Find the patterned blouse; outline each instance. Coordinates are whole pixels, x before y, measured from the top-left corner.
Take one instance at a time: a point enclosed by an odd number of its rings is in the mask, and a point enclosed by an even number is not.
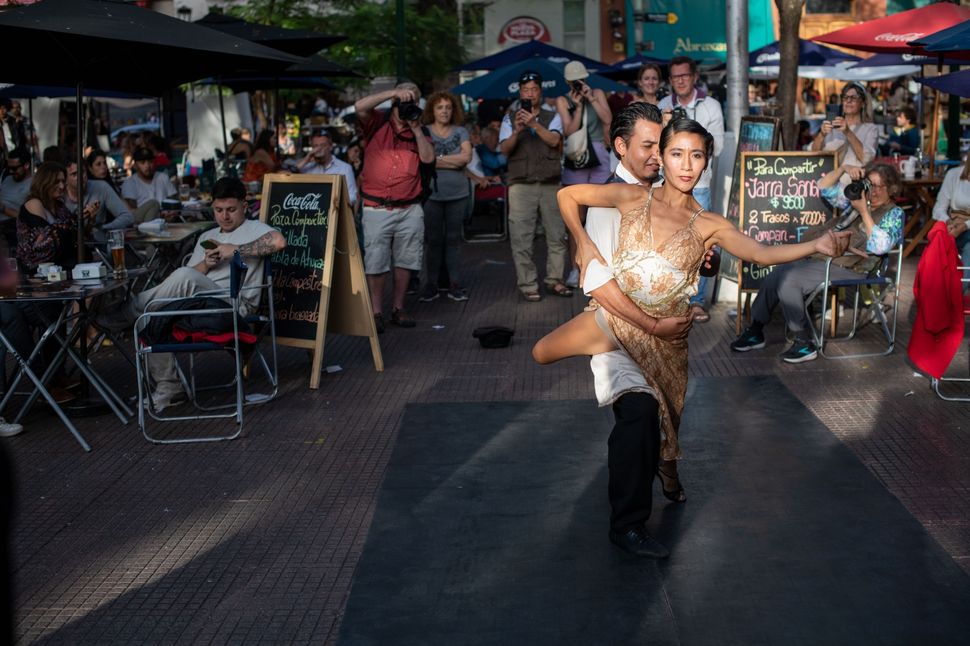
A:
[[[873,212],[873,218],[876,222],[874,228],[867,238],[865,251],[876,256],[885,255],[901,242],[903,231],[904,214],[901,208],[894,205],[880,218]],[[826,188],[820,188],[820,194],[828,203],[843,211],[851,207],[849,200],[843,194],[843,188],[839,183]]]
[[[17,256],[21,265],[21,269],[32,273],[41,263],[52,262],[66,268],[73,267],[76,262],[76,216],[66,208],[62,202],[58,202],[53,214],[53,221],[49,222],[46,218],[29,213],[25,205],[21,206],[17,221]]]

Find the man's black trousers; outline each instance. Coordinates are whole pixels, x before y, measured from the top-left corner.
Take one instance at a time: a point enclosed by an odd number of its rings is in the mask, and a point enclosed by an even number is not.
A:
[[[660,437],[659,406],[655,398],[647,393],[633,392],[622,395],[613,405],[615,424],[608,440],[609,496],[611,508],[610,528],[623,533],[632,527],[642,525],[650,516],[652,505],[652,484],[658,468]]]

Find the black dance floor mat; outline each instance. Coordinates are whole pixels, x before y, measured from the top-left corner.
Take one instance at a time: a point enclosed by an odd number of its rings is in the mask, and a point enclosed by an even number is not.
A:
[[[693,380],[683,427],[681,472],[690,500],[675,506],[656,492],[649,528],[673,553],[668,561],[637,560],[617,550],[607,540],[606,444],[613,414],[589,401],[426,404],[408,406],[342,622],[340,644],[354,644],[870,644],[965,643],[970,633],[970,578],[846,448],[774,377]]]

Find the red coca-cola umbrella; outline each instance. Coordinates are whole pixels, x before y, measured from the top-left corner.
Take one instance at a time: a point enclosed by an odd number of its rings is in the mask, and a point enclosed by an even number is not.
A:
[[[941,2],[875,19],[814,37],[811,40],[862,51],[893,53],[925,54],[934,55],[920,47],[914,47],[908,43],[970,19],[970,8],[948,3]]]
[[[941,2],[875,19],[814,37],[811,40],[857,50],[884,53],[936,55],[942,68],[943,53],[931,52],[911,43],[931,34],[944,30],[970,19],[970,9],[959,5]],[[940,98],[938,90],[934,102],[934,113],[930,137],[930,177],[934,175],[936,145],[939,123]],[[970,53],[950,52],[947,57],[970,58]]]

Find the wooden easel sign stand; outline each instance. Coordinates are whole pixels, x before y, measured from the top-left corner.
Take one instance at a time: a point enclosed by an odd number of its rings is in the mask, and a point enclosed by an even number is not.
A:
[[[278,229],[287,241],[286,249],[273,255],[274,314],[278,344],[309,349],[313,354],[309,386],[316,390],[320,383],[325,339],[328,332],[369,338],[375,369],[382,372],[383,362],[353,216],[348,203],[345,179],[340,175],[306,175],[268,174],[264,176],[260,220]]]

